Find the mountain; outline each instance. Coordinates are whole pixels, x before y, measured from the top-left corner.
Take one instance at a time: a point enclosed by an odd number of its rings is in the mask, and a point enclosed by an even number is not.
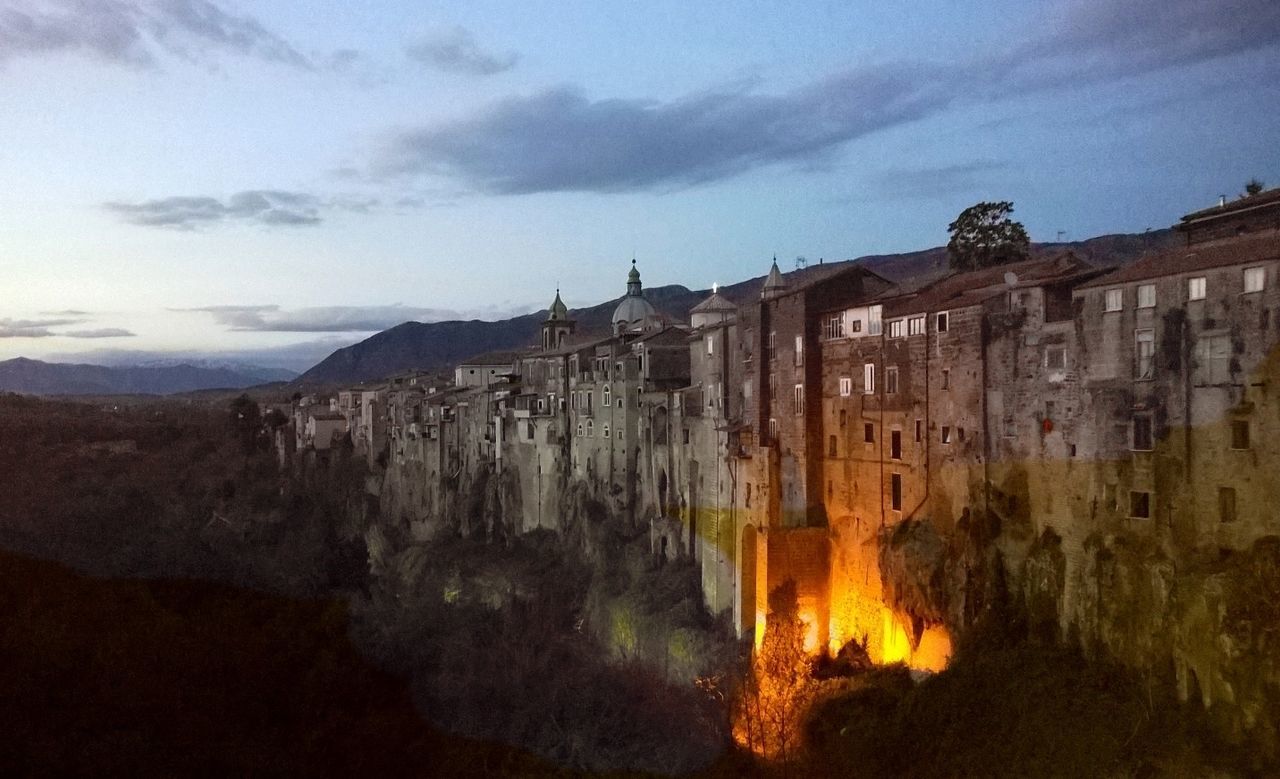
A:
[[[405,370],[447,371],[461,361],[489,351],[510,350],[532,345],[538,342],[544,311],[500,321],[406,322],[337,351],[298,377],[298,385],[335,385],[371,381]],[[918,252],[864,256],[856,259],[815,264],[785,274],[791,285],[813,281],[855,263],[904,286],[915,286],[947,273],[946,247],[936,247]],[[1171,229],[1137,234],[1106,235],[1077,242],[1033,244],[1032,256],[1052,255],[1067,251],[1100,267],[1121,267],[1150,252],[1167,248],[1178,239]],[[680,285],[647,288],[644,295],[658,310],[679,321],[688,321],[689,310],[708,296],[709,290],[692,291]],[[570,311],[580,334],[606,334],[619,298],[592,307]],[[720,294],[741,305],[757,298],[764,275],[719,288]]]
[[[23,357],[0,362],[0,391],[47,395],[169,394],[215,388],[242,388],[264,383],[262,376],[254,372],[242,372],[228,368],[200,367],[187,364],[107,367],[97,365],[48,363]]]

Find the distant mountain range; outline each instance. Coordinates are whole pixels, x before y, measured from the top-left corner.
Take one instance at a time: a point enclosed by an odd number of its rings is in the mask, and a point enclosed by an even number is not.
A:
[[[186,363],[170,364],[166,361],[156,361],[151,364],[109,367],[96,365],[51,363],[24,358],[0,361],[0,391],[42,395],[101,395],[146,394],[163,395],[219,388],[243,388],[274,381],[286,381],[295,377],[292,372],[251,366],[226,367],[193,365]]]
[[[328,386],[366,382],[411,369],[444,373],[463,360],[491,351],[519,349],[537,343],[545,311],[500,321],[406,322],[337,351],[301,375],[296,384]],[[947,256],[944,246],[922,251],[902,254],[866,256],[851,260],[814,264],[785,274],[790,284],[806,283],[856,263],[897,283],[912,287],[947,273]],[[1114,234],[1077,242],[1033,244],[1032,256],[1051,256],[1066,250],[1100,267],[1124,266],[1148,252],[1164,249],[1178,240],[1171,229],[1135,234]],[[692,291],[681,285],[646,288],[645,297],[660,311],[675,320],[688,321],[690,309],[706,298],[710,290]],[[579,334],[606,334],[619,298],[592,307],[571,310]],[[719,293],[740,305],[757,298],[764,275],[720,288]]]

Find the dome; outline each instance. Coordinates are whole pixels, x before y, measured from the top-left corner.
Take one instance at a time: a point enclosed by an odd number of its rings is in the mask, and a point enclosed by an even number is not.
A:
[[[557,289],[555,298],[548,311],[547,321],[564,321],[568,320],[568,312],[567,307],[561,299],[559,290]]]
[[[628,295],[620,302],[613,315],[612,320],[615,330],[621,326],[624,331],[644,327],[657,319],[656,309],[645,299],[641,296],[632,296]]]
[[[637,330],[645,330],[660,325],[660,319],[655,308],[644,298],[640,274],[633,259],[627,282],[627,293],[615,310],[612,319],[614,332]]]

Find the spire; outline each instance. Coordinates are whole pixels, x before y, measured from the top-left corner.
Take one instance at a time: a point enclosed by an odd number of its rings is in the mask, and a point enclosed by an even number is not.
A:
[[[764,299],[778,295],[785,291],[788,286],[784,279],[778,266],[775,254],[770,270],[762,288],[761,297]]]
[[[563,321],[568,319],[568,312],[567,307],[562,301],[559,288],[557,288],[555,298],[548,311],[547,321]]]

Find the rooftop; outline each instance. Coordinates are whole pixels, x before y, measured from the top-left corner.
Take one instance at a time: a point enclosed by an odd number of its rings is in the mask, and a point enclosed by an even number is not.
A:
[[[1088,288],[1113,285],[1247,263],[1280,259],[1280,231],[1267,231],[1204,242],[1185,247],[1179,247],[1147,255],[1124,268],[1080,286]]]

